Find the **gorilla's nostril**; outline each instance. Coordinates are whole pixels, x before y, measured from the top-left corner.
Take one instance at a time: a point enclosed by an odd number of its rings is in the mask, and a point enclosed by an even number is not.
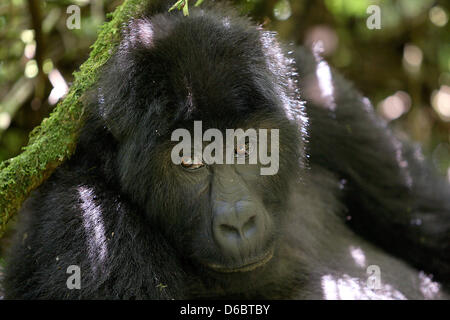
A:
[[[242,233],[246,238],[250,238],[256,231],[256,216],[252,216],[243,226],[242,229]]]
[[[236,239],[240,238],[240,234],[239,230],[235,227],[230,225],[225,224],[221,224],[220,227],[221,232],[227,237]]]

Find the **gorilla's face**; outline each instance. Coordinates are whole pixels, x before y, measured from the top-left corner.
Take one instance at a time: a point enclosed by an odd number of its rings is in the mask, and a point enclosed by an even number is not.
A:
[[[218,274],[248,273],[266,264],[276,254],[277,240],[283,232],[282,227],[291,186],[299,174],[303,143],[301,125],[288,114],[287,106],[299,111],[298,102],[288,90],[288,80],[284,78],[290,71],[287,60],[282,54],[272,36],[254,28],[237,26],[232,28],[208,17],[192,15],[168,27],[164,20],[164,31],[159,30],[157,17],[150,21],[137,21],[131,28],[131,43],[125,43],[110,63],[115,65],[104,75],[106,79],[119,78],[130,81],[102,87],[105,109],[102,116],[119,143],[117,164],[121,187],[132,199],[147,217],[150,225],[156,225],[170,239],[181,255]],[[205,149],[215,138],[206,139],[203,135],[209,129],[214,129],[226,138],[228,129],[255,130],[255,141],[236,142],[231,148],[224,142],[220,149],[236,162],[211,163],[192,155],[177,163],[172,160],[172,152],[177,144],[171,137],[175,130],[184,129],[193,137],[192,146],[196,143],[195,121],[201,121],[200,145]],[[276,160],[276,170],[271,174],[261,174],[268,165],[261,160],[259,150],[266,150],[266,155],[272,156],[272,134],[278,132]],[[238,159],[252,158],[251,152],[258,152],[257,162],[236,163]],[[267,130],[267,144],[262,146],[260,129]]]
[[[155,140],[150,138],[151,132],[139,130],[120,146],[119,167],[123,183],[127,190],[144,209],[150,224],[157,224],[180,252],[184,256],[212,271],[222,274],[252,271],[270,261],[276,249],[278,236],[282,229],[287,210],[286,206],[293,182],[298,175],[299,163],[298,128],[282,115],[265,113],[263,121],[260,116],[248,116],[227,129],[253,129],[257,132],[264,128],[270,136],[273,129],[279,130],[279,155],[277,159],[279,167],[276,173],[268,175],[261,175],[261,169],[268,166],[258,161],[252,165],[249,159],[253,152],[257,152],[262,149],[261,138],[254,141],[247,140],[242,144],[235,143],[232,152],[235,164],[209,164],[203,159],[196,159],[193,151],[190,158],[182,157],[180,163],[176,164],[171,157],[173,149],[178,143],[170,140],[170,136],[164,135]],[[195,131],[185,121],[176,125],[177,129],[183,128],[194,137]],[[197,116],[195,120],[204,123],[203,131],[221,126],[204,126],[212,120]],[[228,152],[224,142],[223,156]],[[237,163],[238,158],[243,158],[244,164]],[[203,142],[203,151],[210,143]],[[227,130],[220,130],[225,138]],[[266,150],[272,150],[270,142]]]

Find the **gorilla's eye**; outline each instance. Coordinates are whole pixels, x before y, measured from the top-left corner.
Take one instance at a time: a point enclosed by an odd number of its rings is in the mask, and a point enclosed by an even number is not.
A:
[[[235,149],[235,156],[238,157],[247,157],[253,152],[254,146],[252,143],[248,142],[246,143],[238,144],[236,148]]]
[[[183,157],[181,161],[181,166],[186,169],[191,170],[195,170],[204,167],[205,164],[201,161],[194,161],[196,162],[195,164],[191,157]]]

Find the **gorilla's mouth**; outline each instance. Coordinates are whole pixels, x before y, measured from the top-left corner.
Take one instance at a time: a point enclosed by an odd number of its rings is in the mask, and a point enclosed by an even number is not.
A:
[[[274,251],[273,247],[267,251],[262,257],[259,257],[253,261],[249,263],[235,267],[229,267],[221,265],[213,264],[208,264],[207,266],[215,271],[223,273],[246,272],[252,271],[253,270],[264,265],[268,262],[270,261],[273,256]]]

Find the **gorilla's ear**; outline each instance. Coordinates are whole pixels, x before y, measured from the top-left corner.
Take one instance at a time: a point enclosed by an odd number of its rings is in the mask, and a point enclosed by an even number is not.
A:
[[[107,113],[105,104],[105,100],[100,87],[96,86],[86,91],[81,97],[80,100],[83,105],[83,115],[89,122],[92,126],[97,127],[101,127],[101,129],[106,130],[117,140],[120,141],[121,133],[116,126],[109,121]]]
[[[85,91],[80,98],[80,101],[83,105],[83,116],[86,118],[90,118],[93,114],[95,109],[94,107],[97,103],[97,88],[90,88]]]

